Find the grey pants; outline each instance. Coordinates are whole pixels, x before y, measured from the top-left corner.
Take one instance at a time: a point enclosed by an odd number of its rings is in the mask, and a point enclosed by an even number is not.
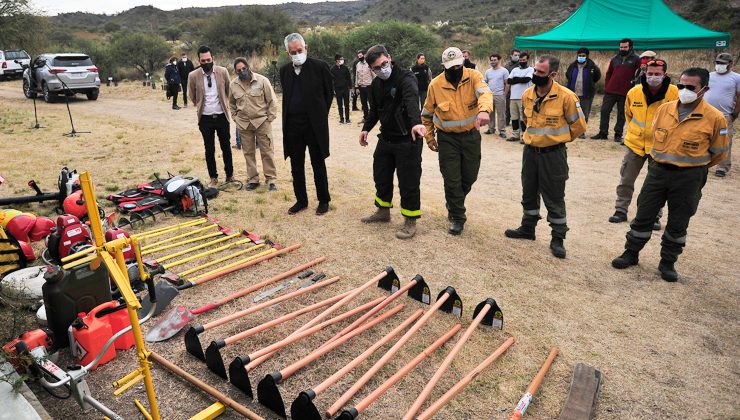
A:
[[[730,141],[730,149],[728,152],[727,158],[718,164],[716,168],[718,170],[724,171],[725,173],[729,173],[731,166],[731,151],[734,131],[733,122],[730,115],[725,116],[728,124],[728,128],[727,135]]]
[[[503,95],[493,95],[493,101],[494,109],[489,115],[490,118],[488,126],[493,133],[498,125],[499,134],[506,134],[506,97]]]
[[[645,162],[649,159],[648,155],[640,156],[635,153],[627,147],[623,158],[620,170],[620,181],[616,189],[617,197],[615,205],[615,210],[628,215],[628,209],[633,197],[635,182]],[[662,215],[662,207],[658,214],[658,220]]]

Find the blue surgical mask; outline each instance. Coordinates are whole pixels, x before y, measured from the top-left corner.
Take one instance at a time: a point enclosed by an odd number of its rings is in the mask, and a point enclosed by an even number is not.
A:
[[[578,56],[577,58],[577,62],[581,64],[585,63],[587,59],[586,57]]]

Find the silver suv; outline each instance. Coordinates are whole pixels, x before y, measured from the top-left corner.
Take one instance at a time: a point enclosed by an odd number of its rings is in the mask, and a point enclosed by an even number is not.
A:
[[[89,56],[84,54],[77,54],[66,53],[62,54],[40,54],[23,73],[23,90],[26,98],[34,98],[38,93],[42,93],[45,102],[53,102],[59,94],[70,96],[80,93],[85,94],[89,100],[96,100],[99,94],[100,80],[97,69],[92,62]]]
[[[0,77],[9,79],[12,78],[20,78],[24,70],[22,70],[30,64],[30,57],[25,50],[11,49],[9,50],[0,50]]]

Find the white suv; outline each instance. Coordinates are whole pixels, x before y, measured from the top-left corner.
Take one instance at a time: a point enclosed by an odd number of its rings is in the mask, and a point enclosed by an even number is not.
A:
[[[25,67],[29,65],[31,60],[29,55],[25,50],[12,49],[10,50],[0,50],[0,78],[20,78],[22,75]]]

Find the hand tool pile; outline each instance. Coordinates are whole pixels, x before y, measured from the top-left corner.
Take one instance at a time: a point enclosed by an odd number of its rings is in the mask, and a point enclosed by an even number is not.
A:
[[[466,328],[457,321],[436,337],[426,332],[434,322],[449,323],[439,312],[462,318],[463,302],[454,287],[442,288],[433,302],[428,283],[419,274],[403,285],[392,266],[387,268],[358,286],[343,289],[340,277],[317,272],[326,257],[322,256],[299,264],[284,272],[259,281],[197,308],[189,309],[181,305],[171,309],[145,334],[148,342],[166,341],[185,328],[183,339],[186,352],[205,365],[213,374],[207,381],[217,378],[226,380],[250,399],[255,396],[262,405],[283,418],[310,419],[332,418],[355,419],[424,362],[434,357],[441,360],[413,403],[397,412],[403,419],[429,419],[440,410],[505,353],[515,342],[514,337],[506,337],[491,353],[436,400],[430,401],[430,397],[473,335],[488,334],[480,328],[503,330],[503,312],[494,298],[483,299],[474,309],[472,319]],[[301,246],[282,247],[264,241],[252,233],[230,231],[205,218],[145,234],[141,250],[152,273],[160,275],[156,294],[166,303],[183,290],[232,273]],[[306,370],[316,375],[321,359],[346,356],[352,358],[314,387],[302,390],[290,387],[290,379]],[[522,418],[559,350],[555,347],[512,414],[511,419]],[[332,387],[342,395],[322,411],[315,405],[316,398]],[[258,381],[254,376],[261,366],[278,352],[288,353],[262,372]],[[385,373],[390,361],[406,360],[406,364],[389,376]],[[192,321],[220,308],[222,314],[201,324]],[[373,298],[366,296],[374,285],[389,294]],[[413,350],[408,342],[427,341],[422,351]],[[372,344],[353,351],[360,336]],[[340,382],[348,377],[358,378],[341,390]],[[172,270],[186,264],[198,265],[176,273]],[[206,273],[194,274],[220,263],[227,263]],[[229,261],[250,253],[248,260]],[[410,299],[409,303],[396,303],[405,295]],[[442,348],[448,343],[451,347],[445,356]],[[206,262],[198,260],[211,256],[216,259]],[[372,390],[367,387],[372,383],[381,383]],[[364,363],[370,359],[376,360],[369,367]],[[294,398],[286,401],[283,397],[292,394]],[[165,239],[158,238],[166,234],[172,235]],[[229,253],[221,258],[214,254]],[[362,400],[354,397],[363,392]],[[232,253],[239,246],[246,248]]]

